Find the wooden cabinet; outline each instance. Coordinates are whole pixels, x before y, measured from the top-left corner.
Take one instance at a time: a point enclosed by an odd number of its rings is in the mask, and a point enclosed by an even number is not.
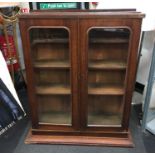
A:
[[[32,127],[25,142],[30,143],[79,144],[84,145],[102,145],[125,146],[132,146],[132,140],[128,129],[129,123],[132,94],[134,87],[138,54],[138,48],[141,29],[141,22],[144,15],[140,13],[132,11],[89,11],[78,11],[63,12],[35,12],[28,14],[24,14],[20,16],[20,26],[23,44],[25,60],[29,100],[31,112]]]

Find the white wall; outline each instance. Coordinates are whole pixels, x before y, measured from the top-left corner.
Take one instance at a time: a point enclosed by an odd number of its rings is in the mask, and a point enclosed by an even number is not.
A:
[[[136,10],[146,14],[146,16],[143,20],[142,29],[144,31],[151,30],[153,27],[155,30],[155,13],[154,0],[104,0],[100,2],[99,1],[97,8],[98,9],[120,9],[135,8]]]
[[[142,50],[141,52],[142,56],[141,56],[138,68],[136,81],[144,85],[146,85],[148,78],[149,71],[152,58],[152,54],[155,38],[155,31],[147,31],[149,32],[145,32],[144,37],[144,39],[142,43]]]

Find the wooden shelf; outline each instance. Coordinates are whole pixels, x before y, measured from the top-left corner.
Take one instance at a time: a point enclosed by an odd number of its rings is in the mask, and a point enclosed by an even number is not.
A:
[[[98,86],[92,85],[93,86],[89,86],[88,89],[88,94],[91,95],[124,95],[125,91],[124,93],[124,88],[121,86],[114,86],[116,85],[112,86],[113,85],[107,86],[108,85],[104,86],[105,85],[101,86],[103,85]]]
[[[115,61],[108,61],[100,60],[96,60],[94,61],[90,61],[88,67],[91,69],[126,69],[127,66],[126,63]]]
[[[48,39],[44,38],[42,39],[37,39],[33,40],[32,45],[34,45],[40,43],[68,43],[69,42],[68,38],[58,38]]]
[[[90,39],[90,43],[128,43],[129,41],[129,39],[127,38],[99,38],[95,37],[97,38],[92,38]]]
[[[67,60],[59,61],[54,61],[50,60],[52,61],[45,61],[35,62],[34,65],[35,68],[70,68],[70,65],[68,61]]]
[[[70,95],[71,94],[71,90],[70,90],[69,86],[63,85],[51,85],[49,86],[37,86],[36,89],[36,93],[39,95]]]

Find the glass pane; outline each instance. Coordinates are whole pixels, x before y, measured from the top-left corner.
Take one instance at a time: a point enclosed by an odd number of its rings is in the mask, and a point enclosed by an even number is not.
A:
[[[71,65],[70,64],[69,41],[69,33],[66,29],[62,28],[32,28],[30,31],[31,48],[32,60],[34,70],[34,74],[36,90],[36,94],[38,105],[38,114],[40,123],[49,123],[53,125],[71,125],[71,102],[70,69]]]
[[[61,85],[65,85],[69,87],[70,85],[70,81],[69,77],[70,71],[69,69],[65,70],[65,69],[42,69],[38,70],[35,70],[35,75],[36,75],[35,77],[37,85],[56,85],[54,84]]]
[[[111,96],[113,97],[107,96],[89,96],[89,100],[88,113],[89,111],[88,120],[88,124],[90,125],[94,125],[98,126],[103,125],[103,126],[112,125],[117,125],[121,124],[122,114],[121,116],[123,106],[122,105],[122,96]]]
[[[65,124],[63,125],[70,124],[71,124],[71,107],[67,105],[70,105],[70,96],[63,96],[55,95],[53,96],[40,96],[38,97],[39,113],[39,121],[43,123],[60,124]]]
[[[121,125],[123,110],[123,98],[125,91],[124,91],[126,71],[127,65],[128,50],[129,42],[129,37],[130,33],[128,29],[124,28],[93,28],[89,31],[88,38],[89,36],[88,63],[88,123],[87,121],[88,126],[119,126]]]

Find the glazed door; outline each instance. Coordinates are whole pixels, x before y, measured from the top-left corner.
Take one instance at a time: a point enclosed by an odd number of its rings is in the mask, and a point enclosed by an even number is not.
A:
[[[77,93],[77,87],[78,83],[77,78],[77,47],[76,42],[77,38],[77,21],[75,20],[60,19],[48,20],[33,20],[28,24],[27,35],[27,45],[28,49],[25,53],[25,59],[28,70],[27,71],[27,76],[29,84],[29,89],[28,87],[30,101],[32,118],[33,128],[56,130],[69,130],[77,128],[78,124],[78,117],[77,104],[78,100]]]
[[[82,88],[81,96],[82,106],[81,117],[81,124],[84,129],[89,130],[101,130],[103,131],[108,129],[108,131],[113,130],[126,129],[127,127],[129,117],[131,100],[132,89],[129,87],[133,88],[134,82],[134,78],[132,77],[135,73],[137,55],[135,50],[130,51],[132,47],[130,47],[131,43],[132,35],[131,29],[129,28],[127,20],[119,20],[115,19],[115,22],[109,19],[95,19],[97,20],[88,19],[87,22],[81,19],[80,26],[80,34],[82,34],[80,42],[81,52],[80,50],[81,58],[81,90]],[[133,71],[129,66],[131,62],[131,54],[134,63],[132,67]]]

